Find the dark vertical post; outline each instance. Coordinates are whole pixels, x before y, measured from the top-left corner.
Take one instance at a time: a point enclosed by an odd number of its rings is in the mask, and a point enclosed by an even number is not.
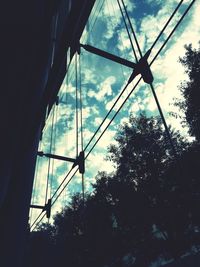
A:
[[[0,260],[1,266],[8,267],[14,266],[17,267],[21,267],[22,265],[24,250],[28,232],[28,220],[29,208],[31,197],[33,182],[36,158],[38,146],[39,136],[39,131],[33,143],[27,151],[19,151],[18,158],[17,158],[12,170],[12,174],[10,178],[10,182],[6,197],[3,205],[1,208],[1,212],[0,231],[1,241]]]

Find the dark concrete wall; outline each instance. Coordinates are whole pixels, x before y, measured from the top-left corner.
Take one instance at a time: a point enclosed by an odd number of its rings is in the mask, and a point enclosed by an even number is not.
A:
[[[26,234],[27,223],[34,171],[40,125],[38,125],[36,131],[32,132],[32,127],[40,102],[48,75],[50,50],[51,26],[51,20],[53,9],[53,1],[37,0],[32,1],[4,1],[5,4],[1,4],[0,25],[1,38],[0,45],[0,66],[1,72],[0,95],[1,102],[0,109],[1,119],[0,142],[1,154],[0,167],[0,254],[0,266],[7,267],[14,266],[16,267],[21,266],[21,261]]]

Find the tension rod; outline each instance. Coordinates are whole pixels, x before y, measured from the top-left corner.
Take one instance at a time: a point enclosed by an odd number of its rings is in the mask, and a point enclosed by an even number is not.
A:
[[[97,55],[113,61],[128,67],[133,68],[137,65],[136,64],[130,61],[119,57],[103,50],[96,48],[90,45],[84,44],[80,44],[80,47],[84,48],[87,51]]]

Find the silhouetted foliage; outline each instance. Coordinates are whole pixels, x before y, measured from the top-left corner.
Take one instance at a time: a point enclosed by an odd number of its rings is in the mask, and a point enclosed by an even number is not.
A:
[[[176,105],[180,107],[181,110],[185,112],[185,117],[184,121],[188,124],[189,128],[189,133],[193,136],[194,136],[199,143],[200,139],[200,103],[199,99],[200,83],[200,46],[198,49],[194,49],[191,44],[186,46],[185,45],[186,52],[184,57],[179,59],[181,60],[180,61],[185,68],[185,72],[187,73],[189,80],[182,83],[180,87],[181,92],[183,97],[182,101],[178,100],[176,101]]]
[[[32,232],[30,234],[29,239],[26,250],[27,251],[24,266],[28,266],[31,267],[36,266],[40,267],[47,266],[55,266],[56,264],[55,246],[54,235],[54,226],[53,226],[49,224],[43,224],[39,227],[38,231]]]
[[[55,216],[53,225],[42,225],[37,232],[31,233],[29,257],[27,267],[37,265],[35,254],[43,259],[47,257],[49,265],[43,263],[43,266],[98,267],[138,266],[143,267],[147,266],[160,255],[172,257],[177,257],[194,245],[199,245],[199,230],[200,222],[198,205],[200,198],[200,185],[198,171],[198,160],[200,153],[200,147],[195,144],[189,145],[179,133],[169,129],[179,158],[174,158],[160,119],[151,117],[147,118],[144,114],[136,118],[131,115],[128,123],[121,125],[116,138],[117,144],[109,146],[107,159],[112,161],[116,167],[115,173],[109,174],[102,172],[97,175],[94,190],[91,195],[87,195],[84,204],[80,193],[74,196],[68,206]]]

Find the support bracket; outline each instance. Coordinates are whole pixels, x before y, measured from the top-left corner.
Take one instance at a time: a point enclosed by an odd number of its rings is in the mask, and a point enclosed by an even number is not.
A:
[[[52,154],[50,153],[45,153],[42,151],[38,151],[37,154],[38,156],[43,157],[43,156],[54,159],[66,161],[74,163],[75,161],[76,160],[68,157]]]
[[[153,82],[153,78],[154,79],[148,63],[147,60],[151,52],[151,50],[148,50],[144,56],[139,60],[134,69],[133,72],[130,77],[128,81],[128,83],[131,83],[135,77],[140,73],[145,83],[150,84]]]
[[[85,160],[84,151],[81,151],[79,155],[76,159],[73,165],[73,168],[78,165],[79,167],[79,172],[82,174],[86,173],[85,172]]]
[[[127,67],[134,68],[136,65],[137,64],[130,61],[119,57],[103,50],[96,48],[90,45],[84,44],[80,44],[80,47],[84,48],[87,51],[97,55],[113,61],[123,65]]]
[[[84,151],[82,151],[80,152],[78,157],[75,159],[63,156],[51,154],[52,153],[44,153],[43,151],[39,151],[38,150],[37,155],[41,157],[45,156],[46,157],[55,159],[60,160],[66,161],[68,162],[72,162],[73,164],[72,168],[75,168],[73,167],[77,166],[79,167],[79,171],[82,175],[85,171],[85,166]]]
[[[80,55],[80,47],[79,42],[73,42],[72,44],[71,42],[70,49],[70,59],[71,61],[73,57],[76,52],[77,52],[78,55]]]
[[[46,211],[46,215],[48,219],[50,218],[51,214],[51,199],[49,199],[47,203],[43,206],[39,205],[35,205],[31,204],[30,207],[30,208],[41,209],[42,209],[42,212]]]
[[[87,51],[100,56],[118,63],[124,65],[133,69],[133,72],[130,77],[128,83],[132,82],[133,79],[139,74],[141,74],[143,79],[145,83],[151,84],[153,81],[153,76],[148,63],[147,60],[151,52],[151,50],[148,50],[144,56],[136,63],[131,62],[131,61],[124,59],[112,54],[100,49],[94,47],[90,45],[84,44],[80,44],[80,47],[84,48]]]

